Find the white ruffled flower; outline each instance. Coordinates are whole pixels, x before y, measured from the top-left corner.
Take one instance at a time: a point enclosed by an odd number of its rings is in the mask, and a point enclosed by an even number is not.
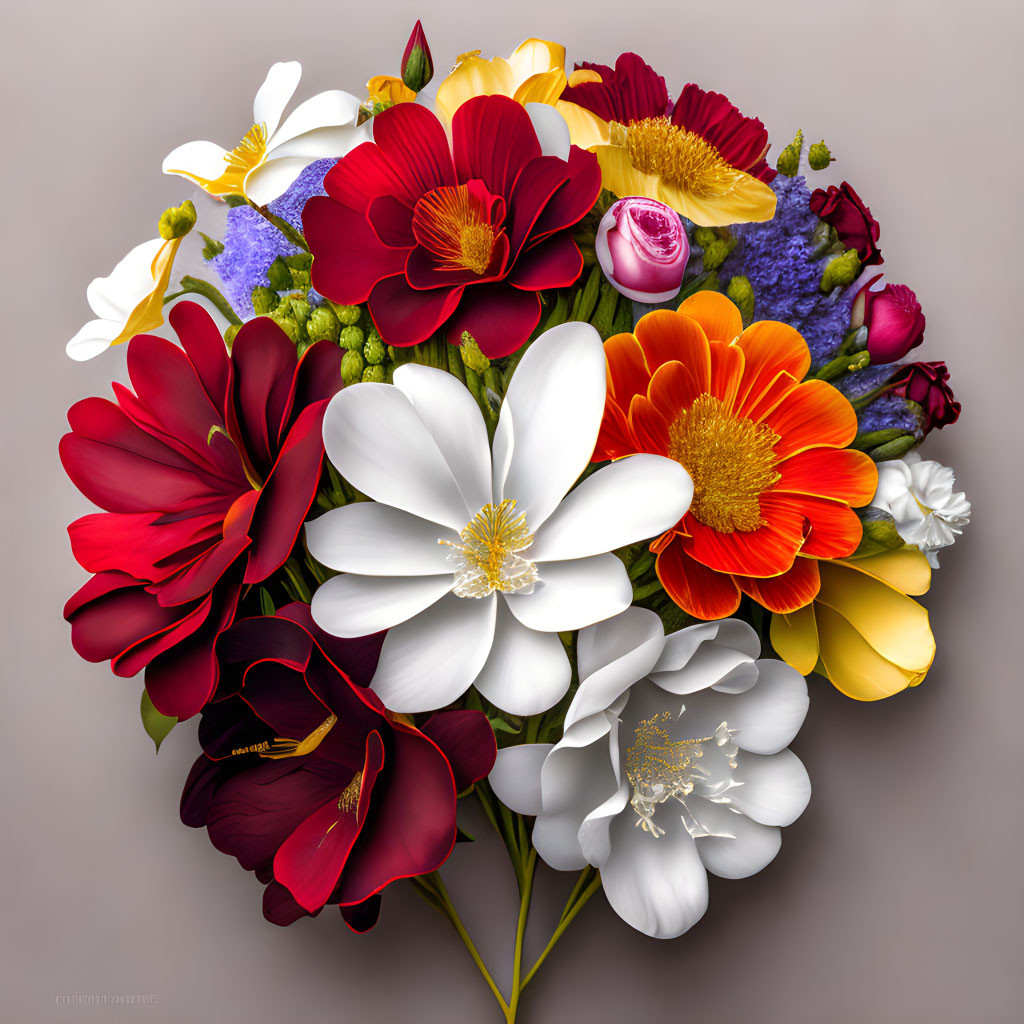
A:
[[[574,630],[616,615],[630,605],[633,590],[622,562],[610,551],[657,535],[678,521],[692,499],[692,481],[676,462],[656,455],[634,455],[597,471],[568,493],[590,461],[602,418],[606,391],[606,363],[599,335],[589,324],[569,323],[546,332],[526,351],[510,383],[490,450],[483,416],[466,387],[448,372],[410,363],[396,369],[393,384],[359,383],[344,389],[330,402],[323,425],[326,454],[348,482],[376,501],[354,503],[332,511],[305,526],[309,550],[317,560],[344,573],[323,584],[314,595],[311,614],[321,627],[340,637],[357,637],[389,629],[371,686],[390,709],[408,713],[438,709],[458,698],[472,683],[494,705],[516,715],[534,714],[551,707],[566,693],[572,671],[558,632]]]
[[[87,300],[97,318],[86,323],[66,345],[67,356],[78,361],[89,360],[113,345],[123,343],[136,335],[154,330],[164,322],[163,303],[176,253],[182,241],[180,237],[168,240],[157,238],[136,246],[117,264],[109,276],[94,279],[87,288]]]
[[[939,567],[937,550],[952,545],[970,519],[971,507],[963,492],[954,492],[955,479],[953,470],[935,461],[922,460],[918,452],[910,452],[902,459],[884,461],[878,464],[878,487],[871,504],[893,516],[897,531],[905,542],[918,546],[934,569]]]
[[[229,151],[213,142],[197,141],[179,146],[164,159],[162,168],[165,173],[183,175],[212,195],[243,194],[258,205],[265,205],[285,192],[305,167],[318,159],[343,156],[358,144],[371,138],[369,122],[357,127],[360,103],[356,97],[339,90],[325,91],[302,103],[281,123],[283,112],[295,92],[301,76],[301,64],[297,62],[274,63],[256,95],[253,106],[253,125],[239,144]]]
[[[781,848],[780,826],[794,822],[809,801],[810,784],[803,764],[786,748],[804,720],[809,700],[804,678],[780,660],[756,660],[761,646],[752,628],[735,618],[703,623],[666,636],[657,614],[634,606],[618,616],[579,633],[578,660],[581,683],[566,716],[563,737],[557,744],[525,744],[502,749],[489,780],[500,800],[519,813],[537,816],[532,839],[540,857],[557,870],[578,870],[589,864],[600,870],[603,888],[613,909],[631,926],[659,939],[679,936],[700,919],[708,904],[707,870],[723,878],[744,878],[764,868]]]

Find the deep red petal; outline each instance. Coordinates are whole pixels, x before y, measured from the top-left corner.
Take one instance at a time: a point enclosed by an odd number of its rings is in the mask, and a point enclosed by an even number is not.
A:
[[[540,298],[534,291],[525,292],[501,283],[481,285],[465,289],[460,305],[447,325],[447,336],[450,342],[459,343],[463,332],[468,332],[476,341],[484,355],[491,359],[501,358],[519,349],[526,341],[539,322],[541,309]]]
[[[561,98],[590,110],[606,121],[616,121],[624,125],[645,118],[663,116],[669,108],[669,98],[664,78],[659,75],[635,53],[623,53],[617,58],[614,72],[606,66],[591,64],[581,65],[602,74],[602,81],[598,83],[585,83],[564,89]]]
[[[312,345],[301,356],[294,376],[288,404],[289,413],[282,423],[276,442],[279,449],[293,423],[306,407],[333,397],[343,387],[340,372],[342,351],[338,345],[325,340]]]
[[[434,188],[457,184],[445,129],[429,108],[417,103],[396,104],[375,117],[373,121],[374,141],[387,160],[394,172],[405,184],[411,196],[417,197]]]
[[[523,106],[506,96],[476,96],[461,105],[454,115],[452,127],[453,153],[458,181],[462,183],[479,178],[491,193],[509,198],[520,173],[529,161],[541,155],[541,148],[531,121]]]
[[[349,928],[354,932],[361,934],[371,929],[376,924],[379,917],[381,906],[381,897],[378,893],[364,901],[351,905],[344,905],[339,908],[342,916]]]
[[[378,196],[392,195],[411,208],[419,196],[412,193],[378,146],[372,142],[365,142],[337,161],[324,178],[324,190],[331,199],[359,214],[365,214],[370,203]],[[311,206],[308,201],[303,210],[303,230],[308,242],[309,230],[324,207],[322,203]]]
[[[534,291],[569,287],[578,280],[583,268],[583,256],[569,232],[560,232],[521,254],[507,278],[508,283],[517,288]]]
[[[697,134],[715,146],[725,160],[740,170],[751,168],[764,156],[768,145],[768,133],[760,120],[746,117],[724,96],[718,93],[705,91],[692,82],[684,87],[673,109],[672,120],[674,124]]]
[[[400,346],[418,344],[432,335],[454,312],[463,293],[462,286],[427,290],[413,290],[403,277],[386,278],[375,286],[369,298],[368,308],[375,325],[385,343]]]
[[[279,926],[287,926],[306,916],[316,916],[318,911],[309,912],[298,904],[285,887],[273,880],[264,891],[263,902],[263,914],[268,921]]]
[[[223,415],[226,398],[229,368],[228,352],[221,333],[211,315],[196,302],[184,301],[175,304],[171,309],[168,318],[196,372],[213,406]]]
[[[528,163],[523,169],[517,180],[509,201],[510,231],[510,246],[513,259],[517,258],[524,245],[534,232],[534,226],[547,204],[561,187],[569,181],[569,168],[567,163],[554,156],[540,156]]]
[[[384,195],[376,198],[369,204],[366,214],[367,220],[380,241],[385,245],[390,247],[407,249],[417,244],[412,228],[413,209],[392,195]]]
[[[487,776],[493,767],[496,757],[496,744],[493,730],[483,712],[468,710],[454,710],[435,714],[423,725],[421,731],[439,747],[451,766],[457,791],[461,792],[478,780]]]
[[[541,238],[554,232],[576,225],[593,207],[601,190],[601,175],[600,166],[595,155],[573,145],[567,162],[568,180],[558,189],[547,203],[534,224],[531,234],[532,238]]]

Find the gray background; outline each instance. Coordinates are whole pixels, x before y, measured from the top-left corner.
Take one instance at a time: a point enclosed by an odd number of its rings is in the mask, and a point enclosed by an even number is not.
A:
[[[707,918],[679,941],[660,943],[630,931],[595,897],[525,995],[523,1023],[654,1018],[806,1024],[1013,1022],[1024,1017],[1020,899],[1022,827],[1019,740],[1024,700],[1019,664],[1021,475],[1019,322],[1022,140],[1019,5],[1008,0],[962,3],[739,0],[723,3],[518,0],[495,8],[478,3],[334,3],[299,0],[19,3],[4,2],[0,71],[5,123],[0,187],[4,486],[2,509],[2,927],[0,1008],[12,1022],[144,1020],[153,1024],[307,1021],[497,1021],[500,1015],[453,932],[405,888],[388,896],[379,928],[362,939],[349,934],[334,911],[282,931],[262,921],[257,883],[176,818],[179,788],[195,750],[192,730],[180,727],[156,758],[138,722],[139,683],[76,659],[59,608],[84,577],[72,561],[63,527],[88,508],[63,477],[55,454],[67,407],[122,374],[123,350],[77,366],[64,357],[64,343],[89,316],[84,287],[154,231],[161,209],[189,194],[181,181],[160,175],[160,158],[176,144],[199,137],[232,144],[248,126],[252,95],[272,60],[303,60],[300,99],[332,86],[358,91],[371,74],[395,71],[412,20],[423,14],[437,64],[478,46],[503,55],[528,34],[565,41],[573,58],[612,60],[621,49],[636,48],[678,88],[690,79],[722,91],[769,126],[777,152],[798,128],[829,141],[845,174],[879,217],[888,279],[915,287],[929,319],[923,359],[947,358],[964,413],[958,425],[930,438],[925,454],[953,464],[975,508],[975,522],[944,562],[929,603],[940,652],[926,684],[881,704],[858,705],[813,679],[811,713],[795,745],[815,785],[810,809],[787,833],[779,859],[753,880],[713,883]],[[468,921],[495,962],[507,960],[512,939],[513,885],[493,846],[462,847],[447,873]],[[148,1007],[57,1005],[61,997],[154,995]],[[544,926],[566,880],[545,876],[537,919]]]

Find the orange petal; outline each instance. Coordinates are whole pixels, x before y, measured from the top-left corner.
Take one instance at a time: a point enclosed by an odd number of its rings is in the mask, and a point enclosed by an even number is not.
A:
[[[643,350],[633,334],[620,334],[611,337],[604,343],[604,348],[609,370],[609,398],[614,397],[615,401],[624,411],[628,409],[632,397],[637,394],[646,394],[651,373],[646,363]]]
[[[689,408],[698,396],[707,392],[707,385],[702,386],[696,381],[690,368],[679,362],[669,362],[660,366],[651,379],[648,389],[648,397],[653,405],[658,409],[668,422],[674,421],[681,410]]]
[[[817,561],[811,558],[797,557],[791,569],[778,576],[767,578],[735,577],[735,581],[742,591],[770,611],[781,614],[790,614],[810,604],[818,593],[820,586],[820,578]]]
[[[776,455],[781,459],[805,449],[817,446],[846,447],[857,433],[857,416],[851,405],[841,393],[829,384],[820,380],[810,380],[797,385],[762,421],[781,437],[775,448]]]
[[[710,393],[720,399],[728,409],[732,409],[744,375],[744,355],[737,347],[713,340],[710,344],[711,368]]]
[[[626,417],[623,411],[609,399],[606,405],[603,419],[591,461],[600,462],[618,458],[635,453],[636,446],[631,435]]]
[[[799,382],[788,373],[781,370],[768,384],[758,396],[750,393],[737,410],[739,414],[743,415],[755,423],[761,422]]]
[[[642,452],[663,455],[667,453],[669,443],[668,428],[669,422],[645,396],[639,395],[634,397],[630,407],[628,420],[630,433],[634,442],[633,452]]]
[[[678,312],[697,321],[709,340],[730,343],[743,331],[741,314],[737,306],[724,295],[716,291],[703,290],[698,292],[684,300],[678,308]]]
[[[802,381],[810,366],[810,353],[802,335],[791,326],[775,321],[758,321],[743,331],[735,345],[743,351],[746,359],[746,370],[737,408],[742,410],[747,402],[757,400],[780,371],[788,372],[797,381]]]
[[[774,489],[786,492],[817,495],[842,501],[853,507],[862,507],[870,502],[877,488],[878,473],[874,462],[867,454],[850,449],[808,448],[783,460],[775,466],[781,477]]]
[[[693,559],[685,552],[682,539],[676,538],[657,557],[656,572],[669,597],[681,608],[689,614],[701,619],[708,620],[726,617],[734,613],[739,605],[741,593],[729,575],[714,572]]]
[[[790,514],[803,516],[807,520],[808,528],[801,553],[822,558],[842,558],[852,553],[861,541],[862,529],[859,518],[845,503],[807,494],[792,494],[774,489],[761,497],[762,514],[767,515],[784,510]]]
[[[648,367],[653,374],[661,365],[672,361],[680,361],[689,369],[702,393],[707,390],[710,377],[710,357],[707,337],[698,323],[673,311],[661,309],[653,311],[640,319],[634,329],[634,333],[645,354]]]
[[[754,531],[725,533],[714,530],[700,523],[689,513],[684,519],[693,536],[688,550],[693,557],[715,571],[747,576],[763,577],[776,576],[790,569],[804,539],[805,519],[800,510],[787,503],[768,501],[775,492],[769,492],[761,498],[761,512],[767,523]]]

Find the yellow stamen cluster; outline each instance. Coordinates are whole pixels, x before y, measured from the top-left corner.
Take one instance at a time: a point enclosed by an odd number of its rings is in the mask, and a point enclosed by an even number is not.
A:
[[[414,227],[421,242],[440,258],[440,268],[450,270],[468,270],[481,277],[488,269],[496,237],[495,228],[486,221],[480,204],[473,201],[467,185],[437,187],[419,199],[414,216]]]
[[[535,565],[517,554],[529,547],[534,539],[527,526],[525,514],[515,512],[516,499],[505,499],[498,505],[486,504],[460,533],[461,543],[442,539],[438,542],[453,548],[449,558],[456,565],[454,593],[459,597],[483,598],[497,590],[507,593],[530,592],[539,579]]]
[[[688,471],[694,483],[694,495],[690,511],[699,522],[722,533],[754,531],[766,523],[761,514],[760,495],[781,478],[775,467],[776,459],[773,449],[779,438],[770,428],[734,414],[721,400],[711,394],[702,394],[670,424],[668,454]]]
[[[343,812],[348,812],[355,813],[357,808],[363,775],[362,770],[356,772],[352,779],[340,796],[337,802],[337,808]]]
[[[268,136],[265,124],[254,125],[242,140],[230,153],[226,154],[225,159],[228,165],[228,174],[232,171],[244,176],[263,161],[265,155]]]
[[[277,737],[267,749],[258,751],[261,757],[272,759],[307,755],[316,749],[337,721],[337,717],[332,713],[306,737],[299,741],[292,739]]]
[[[743,175],[723,159],[717,148],[697,134],[672,124],[669,118],[663,116],[643,119],[625,126],[613,122],[611,128],[611,144],[625,147],[634,168],[643,173],[658,176],[666,182],[700,198],[718,198],[730,192]]]

